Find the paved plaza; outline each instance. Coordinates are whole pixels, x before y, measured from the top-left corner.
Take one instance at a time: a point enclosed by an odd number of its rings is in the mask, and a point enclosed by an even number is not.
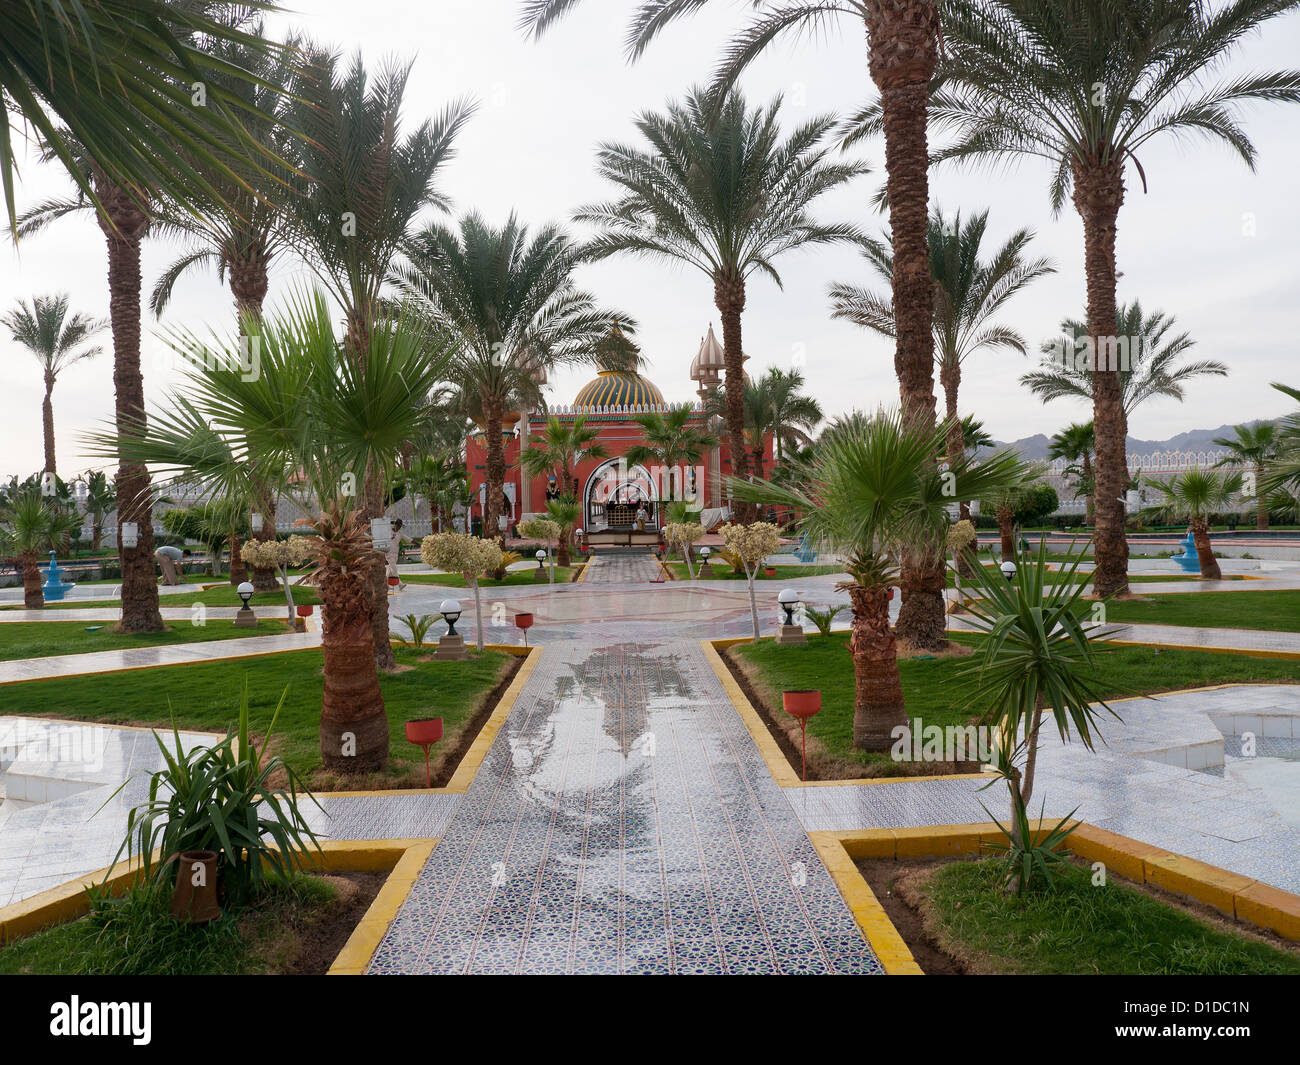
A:
[[[875,973],[882,970],[808,838],[808,831],[968,823],[1006,817],[1004,792],[979,778],[791,787],[778,786],[704,653],[699,640],[750,633],[748,593],[743,581],[651,583],[659,568],[648,556],[596,558],[583,583],[485,589],[483,606],[489,642],[518,642],[510,617],[522,608],[537,616],[529,637],[545,646],[474,779],[464,794],[324,795],[306,811],[314,828],[333,839],[437,838],[438,844],[373,957],[370,972]],[[1300,750],[1300,686],[1237,686],[1117,702],[1122,721],[1104,723],[1105,745],[1095,754],[1053,738],[1042,750],[1036,794],[1047,799],[1047,815],[1068,815],[1290,890],[1300,890],[1300,797],[1254,779],[1263,761],[1284,776]],[[160,757],[149,732],[11,718],[0,721],[0,765],[13,798],[21,786],[24,801],[0,807],[0,906],[108,864],[117,846],[126,812]],[[0,664],[1,680],[191,661],[315,645],[319,636],[309,633]],[[1298,634],[1129,625],[1120,639],[1300,652]],[[69,727],[95,733],[103,754],[95,770],[71,781],[51,755]],[[392,601],[392,615],[434,613],[448,589],[412,583]],[[793,581],[808,602],[841,601],[833,574]],[[776,629],[775,584],[758,586],[765,635]],[[1248,733],[1269,739],[1264,758],[1242,765],[1240,739]],[[1294,567],[1282,567],[1269,581],[1300,586]],[[459,590],[469,627],[472,633],[472,595]],[[132,783],[102,809],[113,788],[133,773]],[[1231,589],[1261,587],[1253,581],[1225,583]]]

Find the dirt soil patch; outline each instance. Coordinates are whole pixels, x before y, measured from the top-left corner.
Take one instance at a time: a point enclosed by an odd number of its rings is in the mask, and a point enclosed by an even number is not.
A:
[[[382,887],[389,874],[385,872],[346,872],[326,875],[321,878],[332,883],[338,892],[337,902],[300,928],[294,928],[291,933],[292,940],[282,972],[287,975],[325,975]]]

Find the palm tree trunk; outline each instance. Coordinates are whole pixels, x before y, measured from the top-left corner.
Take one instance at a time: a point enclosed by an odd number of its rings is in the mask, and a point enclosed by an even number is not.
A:
[[[1003,562],[1014,562],[1015,556],[1014,523],[1014,513],[1011,507],[1001,506],[997,508],[996,515],[1000,536],[1001,557]]]
[[[43,591],[36,552],[25,552],[21,557],[21,563],[24,593],[24,608],[29,609],[43,609],[44,605]]]
[[[146,424],[141,358],[141,241],[149,226],[150,217],[142,196],[134,197],[100,173],[96,176],[96,190],[104,209],[97,217],[107,240],[111,327],[114,349],[115,416],[118,434],[125,437],[142,435]],[[155,563],[149,473],[142,463],[121,463],[116,474],[119,555],[121,564],[121,619],[115,630],[126,633],[162,631]],[[138,528],[136,547],[122,547],[121,528],[124,522],[134,522]]]
[[[374,656],[369,583],[363,576],[336,574],[323,581],[320,587],[322,606],[323,698],[319,735],[323,767],[349,774],[378,771],[388,762],[389,728]]]
[[[933,343],[933,285],[927,240],[928,212],[928,164],[927,113],[929,86],[936,64],[939,17],[934,0],[865,0],[870,75],[881,94],[893,259],[892,293],[896,327],[895,365],[905,425],[933,426],[935,418]],[[897,634],[923,649],[940,649],[946,644],[944,598],[944,553],[941,541],[914,552],[903,568],[903,600],[897,625]]]
[[[232,586],[237,586],[248,579],[248,568],[240,554],[241,539],[238,534],[233,532],[229,535],[230,555],[230,568],[229,581]]]
[[[747,300],[744,279],[737,277],[715,276],[715,304],[721,316],[723,331],[725,416],[732,475],[738,478],[748,478],[750,471],[745,437],[743,348],[741,316]],[[741,524],[753,521],[755,507],[750,503],[733,502],[734,521]]]
[[[1123,499],[1128,481],[1126,458],[1126,424],[1119,372],[1098,358],[1093,375],[1095,478],[1094,590],[1099,599],[1128,594],[1128,550]],[[1094,352],[1105,350],[1097,339],[1117,336],[1116,297],[1116,246],[1117,216],[1124,197],[1121,160],[1087,167],[1074,167],[1074,201],[1084,225],[1088,326]]]
[[[54,423],[52,401],[53,379],[47,379],[45,385],[45,392],[42,407],[43,435],[45,460],[44,471],[54,475],[57,471],[55,452],[55,446]]]
[[[896,640],[889,623],[888,588],[851,585],[849,591],[853,614],[849,647],[853,662],[855,687],[854,693],[853,744],[859,749],[879,752],[888,751],[894,741],[893,730],[908,724],[897,659]]]
[[[1193,519],[1190,523],[1190,531],[1192,532],[1199,562],[1201,579],[1206,580],[1222,580],[1222,572],[1212,550],[1207,518],[1199,517]]]
[[[1259,463],[1254,468],[1255,484],[1257,496],[1256,513],[1256,527],[1259,532],[1269,529],[1269,514],[1268,505],[1260,487],[1264,473],[1264,467]]]
[[[486,441],[487,446],[483,536],[504,542],[504,536],[498,527],[504,487],[505,465],[502,435],[503,403],[493,396],[484,404]]]
[[[557,543],[557,564],[561,567],[569,567],[572,563],[570,548],[570,541],[572,534],[572,529],[562,530],[561,535]]]
[[[940,371],[940,382],[944,392],[947,427],[946,434],[946,447],[949,470],[959,471],[966,463],[964,434],[958,411],[958,400],[961,375],[960,363],[953,359],[944,359]],[[978,564],[971,553],[963,551],[956,553],[955,564],[958,575],[972,580],[975,575],[974,566]],[[962,499],[959,503],[958,520],[971,521],[970,502]]]

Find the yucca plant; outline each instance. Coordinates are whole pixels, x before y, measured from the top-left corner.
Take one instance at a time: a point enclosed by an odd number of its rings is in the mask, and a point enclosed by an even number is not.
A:
[[[300,798],[311,798],[294,770],[278,755],[267,755],[278,717],[288,694],[284,689],[260,747],[251,743],[247,688],[242,695],[236,727],[215,745],[183,751],[180,735],[173,724],[174,749],[154,732],[165,765],[151,776],[147,801],[129,811],[125,837],[113,861],[139,855],[145,881],[162,890],[174,884],[176,857],[185,851],[208,850],[219,852],[222,889],[228,905],[241,905],[256,894],[271,874],[288,879],[303,868],[312,846],[319,850],[318,839],[299,811]],[[282,775],[286,782],[283,787],[274,786],[271,780]]]
[[[1087,575],[1076,574],[1084,552],[1071,550],[1074,559],[1050,582],[1047,537],[1043,537],[1036,558],[1023,557],[1011,581],[995,570],[975,565],[973,579],[979,594],[968,606],[969,614],[985,634],[973,665],[962,672],[970,681],[970,700],[980,712],[980,724],[993,726],[998,735],[995,769],[1008,788],[1012,823],[1004,827],[1009,889],[1020,892],[1045,870],[1051,853],[1066,833],[1063,821],[1037,841],[1029,830],[1028,812],[1033,791],[1040,731],[1048,713],[1063,740],[1073,735],[1088,751],[1094,748],[1095,725],[1102,709],[1118,717],[1105,703],[1095,682],[1096,654],[1091,641],[1107,634],[1088,629],[1081,597],[1088,586]]]

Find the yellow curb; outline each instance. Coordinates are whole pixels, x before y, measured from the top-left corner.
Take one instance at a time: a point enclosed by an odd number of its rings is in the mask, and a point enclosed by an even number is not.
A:
[[[397,913],[409,895],[411,889],[437,844],[437,840],[414,843],[406,849],[394,865],[389,876],[329,969],[328,975],[357,975],[364,972]]]
[[[1165,649],[1211,653],[1236,654],[1242,656],[1288,660],[1300,660],[1300,651],[1283,651],[1263,649],[1193,645],[1157,642],[1107,639],[1103,642],[1108,645],[1146,647],[1156,647]],[[1115,625],[1137,624],[1117,621]]]
[[[1257,883],[1254,879],[1209,865],[1193,859],[1171,854],[1165,857],[1155,858],[1144,861],[1144,869],[1147,882],[1171,893],[1190,897],[1210,906],[1229,917],[1236,917],[1236,895]]]
[[[580,572],[572,582],[573,583],[585,583],[590,568],[590,564],[589,560],[584,562]]]
[[[728,646],[741,640],[714,641],[702,640],[701,645],[706,659],[747,728],[774,779],[781,786],[795,786],[803,783],[788,762],[760,716],[750,703],[718,652],[719,644]]]
[[[922,971],[871,889],[846,853],[836,833],[808,832],[809,837],[849,908],[861,932],[886,973],[890,975],[921,975]]]
[[[1258,882],[1237,892],[1234,899],[1235,915],[1239,920],[1270,929],[1288,940],[1300,941],[1300,897]]]
[[[480,768],[492,744],[518,698],[543,652],[543,647],[535,647],[526,650],[524,660],[511,683],[461,761],[444,791],[448,793],[464,793]]]

